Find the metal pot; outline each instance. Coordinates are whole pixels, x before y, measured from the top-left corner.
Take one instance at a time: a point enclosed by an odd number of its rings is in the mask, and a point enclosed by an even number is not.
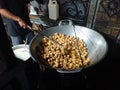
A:
[[[92,29],[81,26],[76,25],[74,26],[76,33],[76,36],[84,40],[87,45],[88,51],[89,55],[88,53],[88,59],[89,57],[91,61],[90,64],[85,68],[87,68],[97,63],[104,58],[105,55],[107,51],[108,47],[107,43],[103,36],[99,33],[94,30],[92,30]],[[43,34],[47,36],[50,36],[57,32],[58,33],[67,34],[65,35],[73,36],[75,35],[74,32],[72,22],[68,20],[67,23],[68,23],[66,26],[66,21],[60,21],[58,26],[48,28],[40,32]],[[31,42],[29,47],[31,56],[33,60],[34,60],[43,65],[47,67],[49,67],[48,65],[43,62],[41,61],[43,60],[38,59],[37,55],[36,54],[36,48],[39,44],[41,41],[43,37],[42,38],[41,34],[37,33],[39,34],[35,36]],[[63,73],[73,73],[78,72],[82,70],[82,68],[75,70],[63,70],[57,69],[58,72]]]

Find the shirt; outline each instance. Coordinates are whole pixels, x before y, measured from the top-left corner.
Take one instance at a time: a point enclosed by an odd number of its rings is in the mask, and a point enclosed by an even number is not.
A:
[[[15,15],[18,16],[24,20],[28,25],[32,26],[30,21],[29,16],[28,10],[26,4],[29,3],[29,0],[0,0],[0,8],[7,9],[8,10]],[[12,36],[21,35],[25,35],[31,31],[28,30],[23,30],[23,28],[19,26],[21,25],[17,24],[19,23],[10,19],[6,18],[6,20],[5,20],[7,24],[8,33]]]
[[[5,60],[6,58],[8,65],[9,63],[8,67],[14,67],[12,66],[16,64],[16,60],[15,58],[14,60],[15,56],[12,49],[12,44],[11,46],[10,40],[4,26],[1,16],[0,17],[0,49],[3,54],[4,52]]]

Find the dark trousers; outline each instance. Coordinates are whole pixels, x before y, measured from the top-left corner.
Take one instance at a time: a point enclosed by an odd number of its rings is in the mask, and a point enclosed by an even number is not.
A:
[[[15,68],[7,72],[3,75],[0,76],[0,90],[4,90],[4,89],[7,85],[12,84],[10,83],[14,80],[19,84],[17,86],[19,86],[19,89],[22,90],[29,90],[29,86],[27,78],[23,68],[21,67],[15,67]],[[12,86],[15,87],[16,87],[16,86]]]

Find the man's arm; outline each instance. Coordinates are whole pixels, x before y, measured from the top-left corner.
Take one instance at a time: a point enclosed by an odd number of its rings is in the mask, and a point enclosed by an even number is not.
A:
[[[18,22],[21,27],[26,28],[27,26],[27,24],[19,17],[13,14],[7,10],[5,9],[0,9],[0,14],[3,15],[3,16]]]

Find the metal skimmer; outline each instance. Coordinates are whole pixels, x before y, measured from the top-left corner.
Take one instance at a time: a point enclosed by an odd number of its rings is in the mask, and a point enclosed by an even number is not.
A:
[[[76,45],[80,58],[80,59],[82,63],[83,66],[83,61],[81,56],[81,52],[78,45],[78,38],[76,34],[75,27],[73,24],[73,28],[76,39],[77,37],[76,41]]]

